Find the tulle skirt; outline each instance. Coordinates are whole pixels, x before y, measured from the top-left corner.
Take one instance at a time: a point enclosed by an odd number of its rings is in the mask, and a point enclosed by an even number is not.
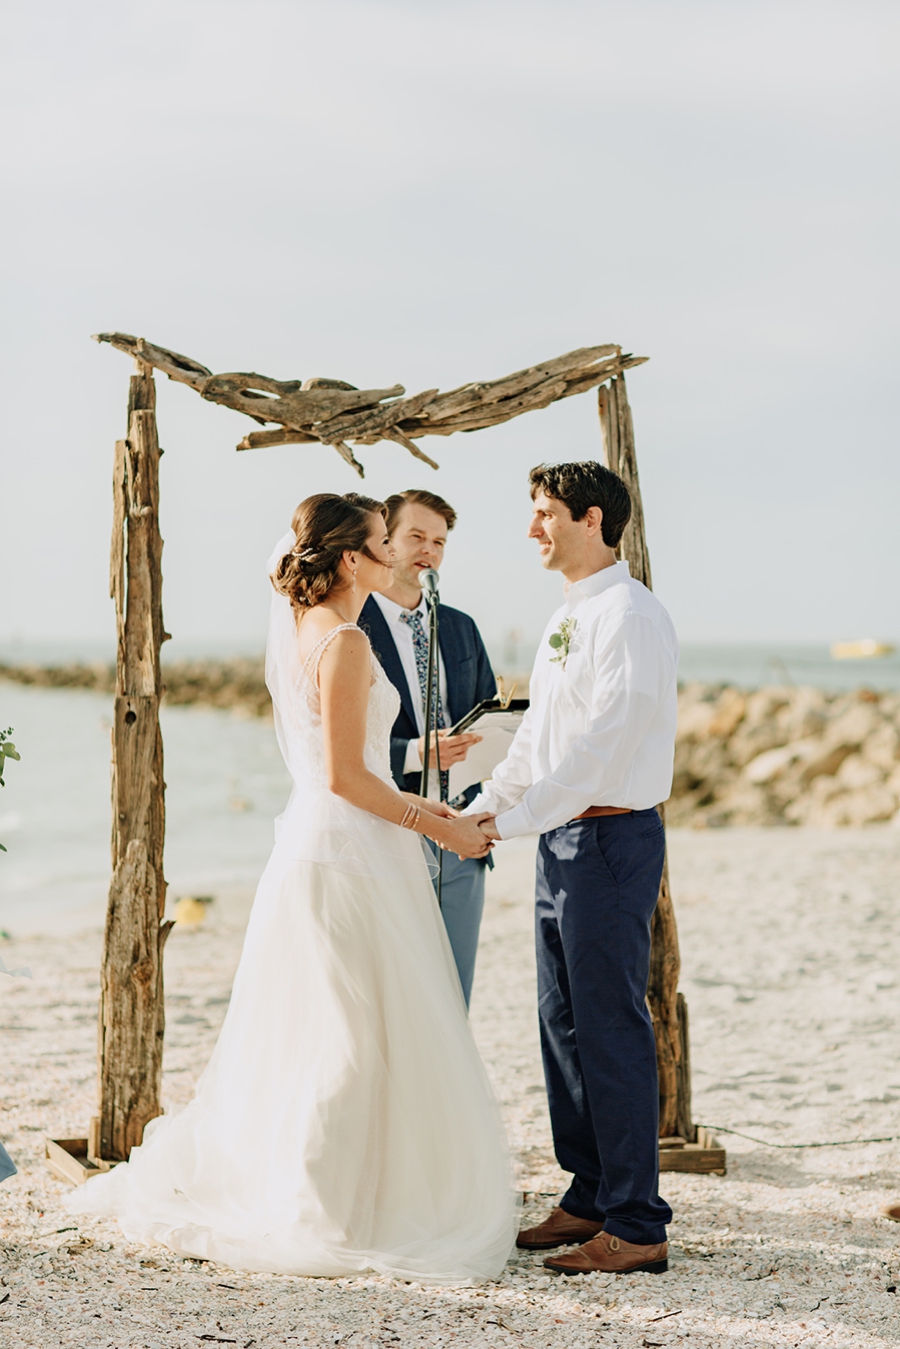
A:
[[[453,959],[417,837],[377,820],[379,843],[367,867],[344,871],[276,847],[257,892],[223,1030],[191,1103],[177,1115],[154,1119],[128,1161],[72,1193],[69,1211],[115,1215],[128,1238],[161,1244],[184,1256],[207,1258],[238,1269],[329,1277],[369,1271],[436,1283],[498,1276],[515,1239],[515,1205],[509,1158],[497,1106],[470,1031]]]

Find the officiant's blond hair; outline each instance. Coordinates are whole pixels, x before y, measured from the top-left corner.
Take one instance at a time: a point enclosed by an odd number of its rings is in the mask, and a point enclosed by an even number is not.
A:
[[[384,503],[388,536],[392,537],[397,526],[402,509],[405,504],[418,504],[443,517],[447,524],[448,532],[453,529],[457,520],[457,513],[443,497],[424,489],[410,489],[387,497]]]

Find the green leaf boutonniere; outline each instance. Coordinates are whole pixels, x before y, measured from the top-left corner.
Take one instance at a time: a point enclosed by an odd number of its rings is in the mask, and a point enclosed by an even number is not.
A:
[[[561,622],[557,631],[553,632],[548,639],[550,647],[557,653],[550,658],[552,662],[561,663],[564,670],[569,653],[572,639],[577,623],[576,618],[565,618]]]

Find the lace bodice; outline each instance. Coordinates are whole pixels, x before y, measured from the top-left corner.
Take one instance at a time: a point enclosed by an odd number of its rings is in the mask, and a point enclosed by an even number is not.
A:
[[[318,674],[321,659],[333,639],[344,630],[360,631],[356,624],[343,624],[332,629],[315,645],[286,689],[283,683],[277,694],[271,683],[279,740],[287,765],[297,787],[302,789],[327,787]],[[370,647],[371,682],[367,714],[364,759],[369,770],[386,782],[392,782],[390,759],[390,733],[400,707],[399,695],[385,675]]]

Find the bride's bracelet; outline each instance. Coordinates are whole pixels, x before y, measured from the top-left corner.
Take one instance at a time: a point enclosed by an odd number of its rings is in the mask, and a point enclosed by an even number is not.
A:
[[[400,826],[406,828],[416,831],[419,821],[421,813],[420,808],[416,807],[413,803],[409,803],[403,817],[400,822]]]

